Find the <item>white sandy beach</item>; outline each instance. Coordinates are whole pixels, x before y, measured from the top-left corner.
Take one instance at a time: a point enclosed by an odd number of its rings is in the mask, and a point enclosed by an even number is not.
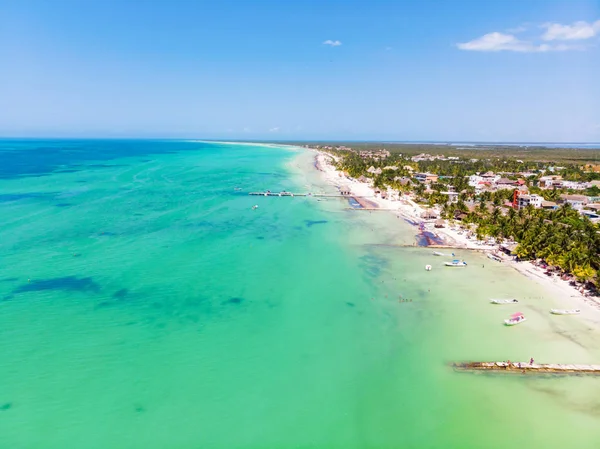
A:
[[[425,230],[432,232],[442,239],[445,246],[460,249],[478,250],[488,253],[498,251],[498,245],[489,245],[478,241],[474,238],[468,238],[466,233],[457,228],[453,229],[445,219],[445,228],[435,228],[432,220],[425,220],[421,217],[425,209],[407,197],[384,199],[375,194],[375,190],[370,185],[348,177],[334,167],[331,163],[335,157],[327,153],[315,150],[310,150],[315,152],[316,164],[321,171],[326,181],[337,188],[348,187],[351,192],[351,196],[363,197],[381,209],[390,211],[398,216],[416,223],[424,223]],[[545,289],[560,297],[568,307],[578,308],[582,303],[600,312],[600,301],[596,298],[583,296],[577,288],[570,285],[568,281],[561,280],[557,275],[549,276],[545,275],[542,269],[529,262],[515,262],[505,256],[502,263],[508,264],[523,275],[539,284]]]

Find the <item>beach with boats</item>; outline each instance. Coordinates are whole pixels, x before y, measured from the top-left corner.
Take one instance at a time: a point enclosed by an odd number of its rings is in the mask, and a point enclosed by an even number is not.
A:
[[[600,309],[600,297],[590,294],[585,284],[576,280],[574,276],[563,273],[557,267],[551,267],[542,260],[519,260],[515,253],[517,243],[511,240],[498,242],[493,238],[481,239],[476,238],[475,226],[441,218],[428,207],[421,206],[408,196],[376,188],[365,179],[355,179],[335,168],[334,163],[337,157],[329,152],[313,149],[315,164],[325,181],[338,189],[344,191],[346,196],[351,197],[355,195],[368,200],[372,210],[388,211],[415,227],[416,241],[423,246],[433,246],[453,249],[466,249],[484,253],[491,263],[502,263],[513,268],[523,275],[539,284],[546,289],[551,289],[565,297],[576,297],[587,304]]]

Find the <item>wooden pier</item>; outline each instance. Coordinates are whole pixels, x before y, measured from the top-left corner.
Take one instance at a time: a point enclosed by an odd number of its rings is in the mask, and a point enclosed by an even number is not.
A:
[[[498,373],[523,374],[556,374],[575,375],[579,374],[594,375],[600,375],[600,365],[566,364],[540,364],[525,362],[488,362],[458,362],[450,364],[456,371],[471,372],[475,372],[484,371]]]
[[[280,197],[305,197],[310,196],[320,198],[372,198],[372,196],[364,196],[350,195],[334,194],[312,193],[303,193],[281,192],[249,192],[248,195],[255,196]]]

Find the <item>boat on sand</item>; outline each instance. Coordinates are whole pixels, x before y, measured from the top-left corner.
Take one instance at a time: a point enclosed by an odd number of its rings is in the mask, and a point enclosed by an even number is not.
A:
[[[490,253],[488,253],[487,256],[490,259],[498,262],[502,262],[502,259],[498,256],[494,254]]]
[[[441,252],[435,251],[433,253],[434,256],[444,256],[445,254]]]
[[[510,326],[511,326],[522,323],[523,322],[527,320],[521,312],[517,312],[517,313],[512,314],[510,318],[506,320],[504,320],[505,325]]]
[[[571,315],[578,314],[582,311],[579,309],[573,309],[569,310],[565,309],[551,309],[550,312],[551,314],[560,315]]]
[[[513,298],[514,299],[490,299],[490,302],[493,304],[503,305],[504,304],[514,304],[518,303],[518,300]]]

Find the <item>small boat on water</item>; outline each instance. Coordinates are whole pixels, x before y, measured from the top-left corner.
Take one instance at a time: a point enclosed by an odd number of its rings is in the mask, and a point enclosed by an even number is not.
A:
[[[578,314],[582,311],[579,309],[573,309],[569,310],[565,309],[551,309],[550,312],[551,314],[560,315],[573,315]]]
[[[446,254],[436,251],[434,251],[433,254],[435,256],[443,256]]]
[[[427,271],[431,271],[432,267],[431,265],[425,265],[425,270]]]
[[[467,263],[463,261],[458,260],[454,260],[451,262],[445,262],[445,266],[454,267],[466,267],[467,265]]]
[[[510,318],[506,320],[504,320],[505,325],[510,326],[511,326],[522,323],[523,322],[527,320],[521,312],[517,312],[517,313],[512,314]]]
[[[502,262],[502,259],[498,256],[494,254],[488,253],[487,256],[490,259],[498,262]]]
[[[256,210],[259,206],[258,205],[254,205],[253,207],[252,205],[252,210]]]
[[[514,299],[490,299],[490,302],[493,304],[503,305],[504,304],[514,304],[518,303],[518,300],[513,298]]]

